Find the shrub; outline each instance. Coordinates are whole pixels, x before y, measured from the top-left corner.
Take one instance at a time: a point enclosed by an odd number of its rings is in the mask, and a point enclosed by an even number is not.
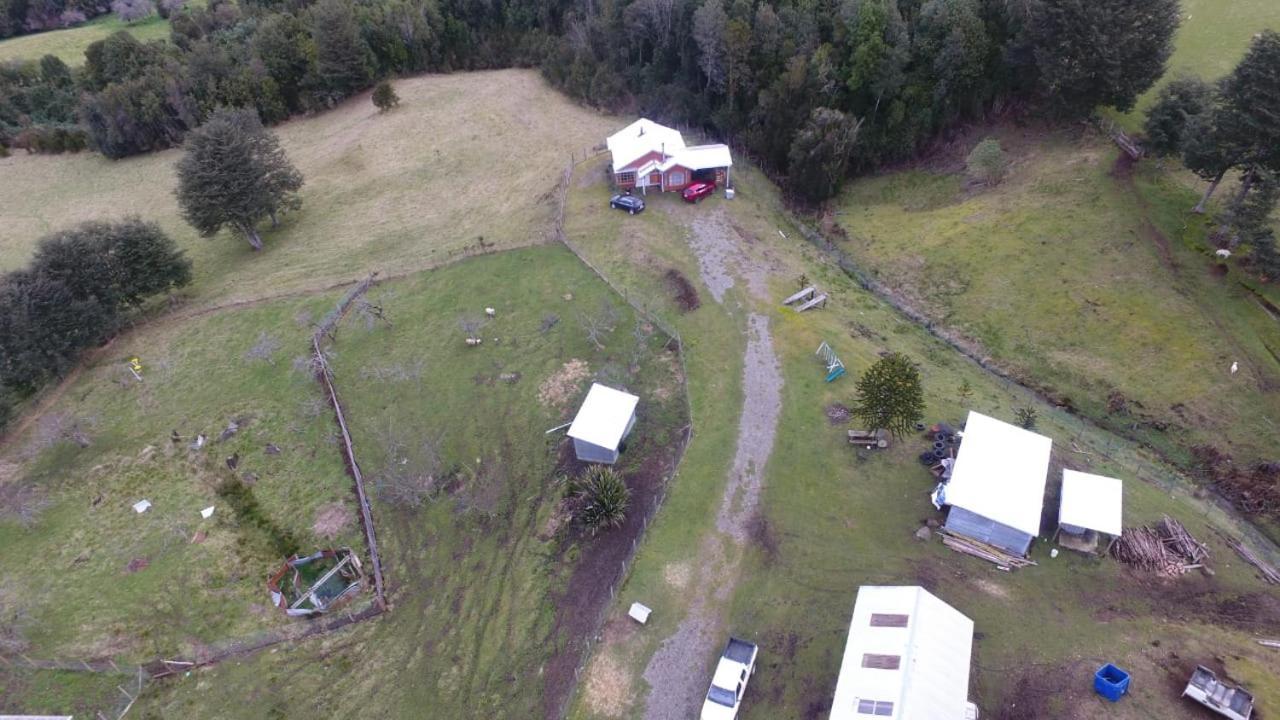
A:
[[[1008,169],[1008,160],[998,140],[994,138],[988,138],[977,144],[966,159],[967,168],[971,176],[987,185],[992,186],[998,185],[1005,177]]]
[[[611,466],[592,465],[571,486],[573,510],[575,519],[594,534],[600,530],[620,526],[625,520],[630,497],[630,490],[623,479]]]
[[[1018,423],[1023,429],[1030,430],[1034,429],[1036,425],[1037,415],[1035,408],[1028,406],[1018,408],[1016,412]]]
[[[376,85],[372,95],[372,102],[378,108],[380,112],[385,112],[399,104],[399,98],[390,82],[386,80],[382,80]]]
[[[112,10],[120,19],[126,22],[133,22],[144,18],[155,12],[156,8],[152,0],[114,0],[111,4]]]

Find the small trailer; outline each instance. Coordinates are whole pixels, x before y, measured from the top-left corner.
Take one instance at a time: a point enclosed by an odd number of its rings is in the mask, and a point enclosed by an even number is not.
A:
[[[1183,693],[1183,697],[1188,697],[1223,716],[1235,720],[1249,720],[1253,709],[1253,697],[1245,690],[1219,681],[1212,671],[1202,666],[1197,666]]]
[[[730,636],[727,646],[718,661],[711,685],[706,696],[700,715],[700,720],[733,720],[737,717],[748,681],[754,672],[758,651],[756,644]]]

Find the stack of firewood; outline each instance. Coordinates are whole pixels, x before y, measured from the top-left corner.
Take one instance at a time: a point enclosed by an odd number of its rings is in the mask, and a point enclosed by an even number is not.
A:
[[[956,551],[983,559],[993,563],[1002,570],[1009,570],[1038,564],[1028,559],[1008,553],[992,545],[970,538],[951,533],[943,529],[939,531],[946,546]]]
[[[1207,547],[1192,536],[1180,522],[1166,515],[1155,527],[1126,528],[1112,549],[1113,556],[1121,562],[1170,577],[1176,577],[1188,571],[1202,566],[1209,553]]]

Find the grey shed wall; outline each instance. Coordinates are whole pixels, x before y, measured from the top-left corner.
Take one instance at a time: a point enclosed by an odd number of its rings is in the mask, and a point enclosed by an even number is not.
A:
[[[574,445],[577,458],[581,461],[608,464],[614,464],[618,459],[619,455],[618,451],[600,446],[575,438]]]
[[[947,530],[990,544],[1017,555],[1026,555],[1033,540],[1033,536],[959,507],[952,506],[949,511],[945,525]]]

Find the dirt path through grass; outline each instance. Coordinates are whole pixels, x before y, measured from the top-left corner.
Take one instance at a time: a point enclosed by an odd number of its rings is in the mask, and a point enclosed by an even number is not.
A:
[[[757,511],[766,467],[773,448],[781,407],[782,375],[772,341],[768,317],[752,311],[747,318],[747,340],[743,373],[744,399],[739,424],[734,462],[717,511],[715,530],[705,535],[693,565],[701,571],[691,590],[693,596],[688,614],[649,661],[643,676],[651,688],[645,711],[645,720],[686,720],[697,715],[707,683],[706,660],[710,651],[725,642],[719,607],[728,601],[739,577],[742,549],[747,540],[748,526]],[[737,266],[753,296],[764,301],[768,269],[752,260],[747,248],[737,247],[737,237],[720,212],[700,217],[693,224],[692,246],[697,254],[704,283],[710,287],[717,302],[723,302],[724,291],[733,286],[727,259],[738,258]]]

